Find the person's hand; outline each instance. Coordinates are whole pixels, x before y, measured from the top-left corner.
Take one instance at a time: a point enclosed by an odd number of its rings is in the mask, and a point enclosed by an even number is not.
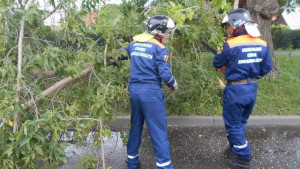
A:
[[[174,84],[171,88],[172,93],[173,92],[177,90],[178,88],[178,84],[176,80]]]

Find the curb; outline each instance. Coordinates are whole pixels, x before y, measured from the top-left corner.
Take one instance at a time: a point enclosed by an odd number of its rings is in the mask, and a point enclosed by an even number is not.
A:
[[[224,126],[223,116],[168,116],[167,118],[168,122],[168,126]],[[300,127],[300,115],[281,116],[277,116],[270,115],[266,116],[250,116],[247,126],[295,126]],[[130,116],[118,116],[115,121],[109,122],[104,123],[114,127],[128,127],[130,123]]]

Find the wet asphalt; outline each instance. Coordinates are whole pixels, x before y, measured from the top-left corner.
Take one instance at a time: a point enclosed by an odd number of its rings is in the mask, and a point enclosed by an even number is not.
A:
[[[226,157],[223,155],[223,151],[227,148],[228,144],[226,136],[226,132],[223,126],[173,126],[168,126],[169,140],[172,163],[175,169],[189,169],[212,168],[228,168]],[[283,168],[300,169],[300,126],[275,125],[262,127],[261,125],[249,125],[246,130],[246,137],[251,146],[253,156],[251,164],[252,164],[253,168],[267,168],[276,169]],[[105,159],[106,168],[119,169],[126,169],[127,167],[125,162],[126,156],[126,147],[124,146],[120,137],[120,131],[127,131],[129,127],[122,125],[124,126],[112,126],[113,133],[111,138],[106,138],[104,143]],[[69,161],[69,163],[60,167],[60,169],[72,169],[78,167],[78,161],[81,156],[86,153],[89,153],[101,155],[100,149],[96,149],[90,141],[86,145],[78,147],[74,145],[69,146],[66,151]],[[155,159],[149,135],[146,128],[144,128],[142,139],[142,143],[139,154],[141,161],[141,169],[155,169]],[[98,168],[103,168],[101,163]]]

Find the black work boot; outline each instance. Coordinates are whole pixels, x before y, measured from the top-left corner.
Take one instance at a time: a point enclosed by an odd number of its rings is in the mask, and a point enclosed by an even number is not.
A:
[[[250,163],[251,159],[252,158],[247,159],[243,159],[239,158],[237,154],[236,154],[231,151],[229,153],[229,157],[228,162],[230,167],[236,169],[251,169],[252,167]]]

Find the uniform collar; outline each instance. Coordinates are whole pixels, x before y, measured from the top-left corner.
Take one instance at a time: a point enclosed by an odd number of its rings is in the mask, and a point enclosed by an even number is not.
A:
[[[246,30],[247,29],[242,29],[237,32],[233,33],[233,37],[235,37],[243,35],[247,35],[248,34]]]
[[[142,33],[142,34],[137,35],[133,37],[134,42],[147,42],[155,37],[154,36],[154,35],[146,33]]]

